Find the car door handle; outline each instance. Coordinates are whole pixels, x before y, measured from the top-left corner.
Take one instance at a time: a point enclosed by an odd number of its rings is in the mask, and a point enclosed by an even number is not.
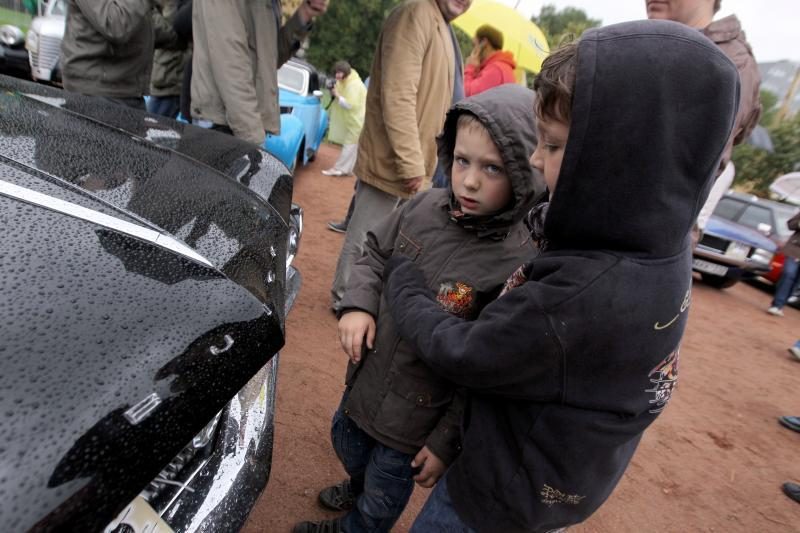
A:
[[[233,346],[234,342],[233,338],[229,335],[227,333],[224,337],[225,344],[223,347],[211,346],[209,349],[212,355],[218,355],[222,353],[226,352]]]

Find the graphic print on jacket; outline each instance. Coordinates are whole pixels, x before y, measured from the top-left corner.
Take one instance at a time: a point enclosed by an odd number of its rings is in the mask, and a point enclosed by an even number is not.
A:
[[[737,69],[713,43],[696,30],[667,21],[640,21],[587,30],[579,42],[571,124],[558,181],[542,226],[547,249],[508,280],[505,294],[485,307],[474,321],[465,321],[444,313],[420,282],[413,264],[391,261],[384,295],[402,337],[418,346],[421,358],[441,376],[467,388],[471,398],[463,451],[447,473],[448,489],[459,517],[476,531],[528,532],[555,529],[585,521],[608,497],[623,474],[645,430],[668,403],[676,383],[680,344],[687,321],[691,279],[690,229],[704,201],[734,120],[739,93]]]

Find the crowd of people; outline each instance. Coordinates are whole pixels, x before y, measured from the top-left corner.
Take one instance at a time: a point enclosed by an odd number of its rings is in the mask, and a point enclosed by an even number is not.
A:
[[[337,519],[297,524],[294,532],[389,531],[405,508],[415,483],[433,489],[411,531],[557,531],[585,520],[607,500],[628,465],[643,433],[668,403],[677,379],[681,341],[691,299],[691,249],[702,232],[701,206],[711,210],[732,179],[731,147],[746,138],[760,117],[758,69],[736,16],[713,21],[721,0],[645,0],[648,19],[588,30],[580,39],[560,47],[545,60],[531,90],[516,83],[514,57],[504,50],[503,31],[486,24],[475,32],[472,51],[464,61],[450,22],[470,8],[471,0],[404,0],[387,15],[378,40],[367,86],[345,58],[334,66],[329,140],[343,146],[338,160],[324,175],[357,177],[356,188],[346,220],[329,225],[345,234],[330,293],[341,345],[349,360],[342,399],[332,418],[332,446],[348,478],[318,492],[321,505],[344,514]],[[206,120],[217,130],[259,144],[279,127],[276,74],[327,8],[327,0],[307,0],[283,23],[279,1],[213,0],[70,0],[64,45],[64,88],[142,109],[149,91],[151,111]],[[797,430],[797,419],[785,416],[784,426]],[[781,311],[780,286],[773,308]],[[785,492],[797,500],[797,488]]]

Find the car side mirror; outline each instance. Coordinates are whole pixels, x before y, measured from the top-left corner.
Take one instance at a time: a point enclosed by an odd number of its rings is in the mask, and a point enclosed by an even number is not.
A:
[[[318,98],[320,98],[323,96],[323,92],[320,90],[314,90],[312,93],[312,95]]]
[[[770,224],[764,223],[760,223],[756,226],[758,231],[766,236],[770,236],[772,232],[772,227]]]

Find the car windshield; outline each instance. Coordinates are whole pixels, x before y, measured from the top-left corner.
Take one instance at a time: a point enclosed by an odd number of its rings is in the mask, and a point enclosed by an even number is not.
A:
[[[278,69],[278,83],[279,87],[299,94],[303,94],[305,85],[306,72],[303,70],[289,64],[285,64]]]

